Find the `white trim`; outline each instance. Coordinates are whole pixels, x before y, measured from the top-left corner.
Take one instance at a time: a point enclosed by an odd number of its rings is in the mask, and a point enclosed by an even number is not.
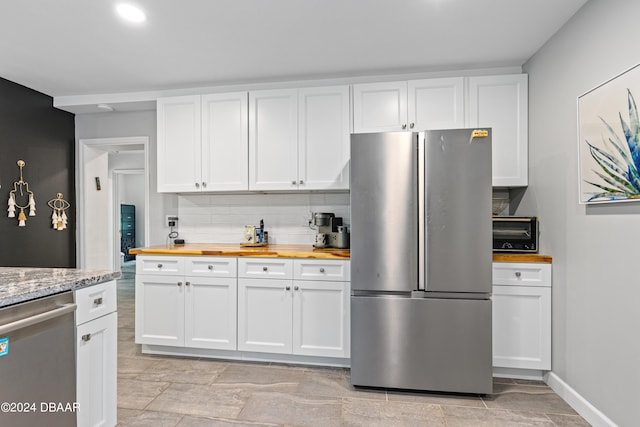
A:
[[[617,427],[617,425],[603,413],[594,406],[553,372],[550,372],[545,378],[545,382],[582,417],[594,427]]]
[[[103,149],[106,151],[115,146],[132,145],[143,145],[144,149],[145,201],[145,218],[144,216],[145,240],[144,245],[149,247],[149,236],[150,232],[149,217],[149,211],[150,205],[149,198],[150,194],[149,163],[149,136],[137,136],[135,137],[101,138],[87,139],[80,139],[76,147],[76,216],[77,220],[76,235],[76,243],[77,247],[76,256],[76,264],[78,268],[84,268],[85,264],[84,248],[86,247],[85,240],[86,234],[84,230],[85,216],[86,215],[82,201],[84,194],[84,179],[80,179],[84,176],[84,149],[88,147],[91,148]],[[112,228],[111,235],[113,240],[114,231]]]

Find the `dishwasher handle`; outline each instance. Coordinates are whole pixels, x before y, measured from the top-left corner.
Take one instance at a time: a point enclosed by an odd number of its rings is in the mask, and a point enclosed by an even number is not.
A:
[[[62,305],[55,309],[42,313],[12,322],[6,324],[0,325],[0,336],[7,334],[16,330],[24,328],[49,320],[56,318],[76,310],[77,304],[73,303],[68,303]]]

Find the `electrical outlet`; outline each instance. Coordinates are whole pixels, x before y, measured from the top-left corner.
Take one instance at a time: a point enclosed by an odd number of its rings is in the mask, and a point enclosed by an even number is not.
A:
[[[166,223],[168,227],[173,227],[177,226],[178,218],[177,216],[171,215],[166,215],[166,218],[165,223]]]

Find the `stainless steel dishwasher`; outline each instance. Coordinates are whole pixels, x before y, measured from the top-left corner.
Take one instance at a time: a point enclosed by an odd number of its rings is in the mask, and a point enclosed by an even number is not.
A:
[[[76,426],[76,375],[75,350],[75,330],[74,313],[77,308],[71,291],[10,306],[0,309],[0,426],[22,427],[43,426]]]

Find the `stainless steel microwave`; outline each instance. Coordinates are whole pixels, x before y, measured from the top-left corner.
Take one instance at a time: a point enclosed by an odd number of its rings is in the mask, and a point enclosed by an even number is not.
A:
[[[493,252],[519,252],[538,253],[538,221],[537,217],[510,216],[493,216]]]

